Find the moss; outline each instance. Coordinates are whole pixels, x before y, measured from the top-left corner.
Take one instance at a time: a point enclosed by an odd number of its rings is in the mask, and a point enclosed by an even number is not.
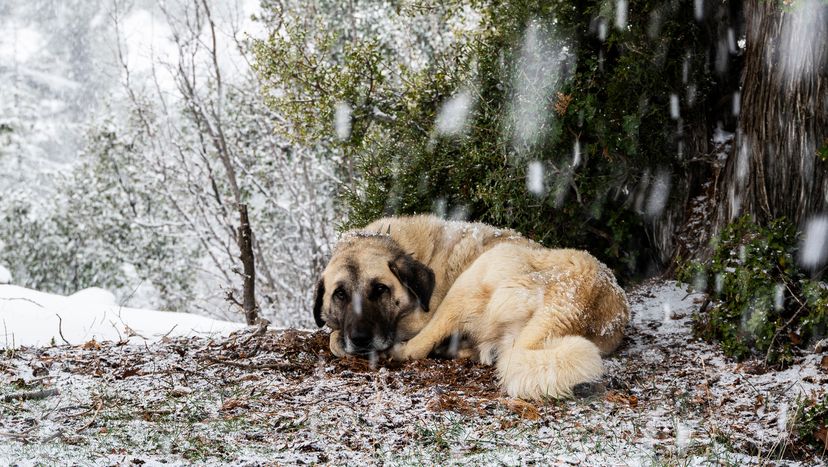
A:
[[[710,266],[695,262],[688,263],[678,274],[679,279],[692,284],[698,289],[707,291],[711,299],[711,306],[694,316],[695,334],[708,340],[720,342],[725,353],[739,360],[754,356],[766,358],[767,363],[784,365],[791,362],[796,347],[804,347],[825,335],[828,328],[828,288],[821,282],[810,278],[798,268],[795,261],[799,237],[795,228],[785,219],[774,220],[766,227],[758,226],[746,215],[731,224],[714,240],[712,260]]]

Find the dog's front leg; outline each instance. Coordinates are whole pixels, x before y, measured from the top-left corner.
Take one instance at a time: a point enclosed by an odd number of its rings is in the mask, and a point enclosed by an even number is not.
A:
[[[435,311],[434,317],[425,325],[421,331],[408,341],[396,344],[390,351],[389,355],[392,359],[400,361],[415,360],[426,358],[433,349],[458,330],[458,322],[459,316],[458,311],[445,302]]]
[[[347,354],[343,347],[343,341],[341,337],[341,331],[337,330],[333,330],[330,335],[329,347],[334,356],[339,357],[345,357]]]

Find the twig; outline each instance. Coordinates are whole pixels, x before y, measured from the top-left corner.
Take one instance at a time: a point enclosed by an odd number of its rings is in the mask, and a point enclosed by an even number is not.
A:
[[[59,334],[64,343],[71,346],[71,345],[68,341],[64,336],[62,332],[62,319],[59,314],[55,313],[58,318],[59,322]]]
[[[203,357],[208,361],[215,364],[221,364],[249,370],[276,369],[281,370],[289,370],[295,368],[295,365],[288,363],[273,363],[251,364],[222,359],[210,356]]]
[[[780,333],[790,325],[799,315],[802,310],[805,309],[805,304],[802,304],[786,323],[777,329],[769,345],[767,352],[766,351],[765,364],[767,365],[775,342]]]
[[[8,297],[10,298],[2,297],[4,298],[0,298],[0,300],[10,301],[15,300],[19,300],[29,302],[41,308],[45,308],[44,306],[30,299],[21,297]]]
[[[261,336],[265,334],[270,323],[268,320],[261,318],[257,318],[257,326],[255,330],[240,343],[242,346],[246,345],[255,337]]]
[[[29,440],[31,436],[28,434],[33,430],[28,430],[22,433],[0,432],[0,436],[8,438],[20,440],[25,442]]]
[[[16,400],[35,400],[44,399],[59,394],[59,389],[53,388],[49,389],[27,392],[22,392],[5,395],[3,398],[3,402],[10,402]]]
[[[87,423],[77,430],[77,433],[80,433],[90,427],[97,419],[97,417],[103,407],[103,399],[99,398],[96,404],[95,411],[91,418]]]
[[[169,336],[175,329],[178,325],[179,324],[175,324],[167,333],[162,336],[162,340],[164,338],[170,337]]]

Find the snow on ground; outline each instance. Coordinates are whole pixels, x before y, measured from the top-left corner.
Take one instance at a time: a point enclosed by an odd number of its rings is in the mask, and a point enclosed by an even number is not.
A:
[[[0,285],[12,283],[12,276],[9,270],[2,265],[0,265]]]
[[[689,320],[700,299],[672,282],[651,282],[629,291],[634,315],[624,345],[607,361],[606,391],[585,399],[532,404],[507,398],[499,389],[493,369],[467,360],[425,360],[403,364],[334,358],[327,349],[327,333],[296,330],[262,333],[246,330],[218,340],[199,337],[164,339],[141,347],[108,343],[97,346],[58,346],[9,352],[0,363],[0,439],[0,464],[75,463],[86,465],[136,464],[263,465],[330,464],[339,465],[770,465],[825,464],[819,457],[790,460],[788,419],[795,413],[797,396],[823,393],[828,385],[828,376],[815,354],[804,353],[784,372],[765,371],[757,362],[735,363],[724,358],[717,346],[693,340]]]
[[[243,324],[215,320],[191,314],[167,312],[120,307],[111,293],[99,288],[84,289],[68,297],[40,292],[12,285],[0,285],[0,346],[5,349],[12,349],[21,346],[46,346],[54,343],[78,345],[92,340],[137,343],[156,340],[162,337],[184,337],[198,335],[210,336],[229,333],[244,328]]]

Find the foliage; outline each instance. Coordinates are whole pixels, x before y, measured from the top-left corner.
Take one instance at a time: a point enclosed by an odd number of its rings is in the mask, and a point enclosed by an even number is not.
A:
[[[678,275],[679,279],[695,284],[696,289],[707,290],[713,305],[706,311],[695,316],[696,333],[705,339],[720,341],[725,353],[740,360],[752,356],[763,356],[768,363],[784,365],[791,362],[795,347],[805,346],[826,335],[828,328],[828,290],[824,283],[811,279],[798,268],[795,261],[798,241],[796,228],[784,219],[773,220],[768,227],[757,226],[748,216],[743,216],[728,226],[714,242],[712,262],[709,266],[696,262],[689,263]]]
[[[654,5],[649,2],[630,2],[627,25],[613,27],[614,10],[608,2],[556,3],[530,1],[498,2],[457,0],[450,2],[419,1],[420,9],[398,13],[416,26],[429,13],[454,41],[432,50],[422,67],[407,66],[393,46],[370,34],[349,36],[335,24],[299,31],[285,15],[287,25],[256,45],[257,70],[268,84],[271,107],[285,113],[287,131],[300,141],[319,141],[353,162],[355,179],[343,198],[350,210],[346,227],[362,225],[382,215],[432,212],[512,227],[545,244],[588,248],[627,276],[641,272],[651,260],[647,236],[641,234],[660,212],[648,212],[644,204],[657,174],[681,174],[687,162],[681,159],[681,121],[671,119],[670,104],[673,95],[681,101],[682,119],[690,120],[701,111],[711,82],[702,26],[682,19],[693,16],[691,4]],[[473,105],[463,132],[446,135],[436,130],[434,123],[448,99],[469,92]],[[342,142],[332,137],[334,105],[343,101],[353,107],[351,136]],[[543,168],[543,189],[533,194],[526,189],[531,163]],[[478,24],[452,36],[452,25],[464,24],[471,15]],[[688,83],[694,92],[679,96],[680,83]],[[533,108],[528,123],[521,113]],[[552,51],[560,63],[547,60]]]
[[[191,299],[195,262],[194,252],[180,237],[160,234],[157,230],[170,231],[171,213],[154,198],[159,190],[160,179],[145,178],[140,161],[143,149],[133,135],[117,133],[109,122],[90,129],[81,163],[68,175],[61,179],[51,205],[40,205],[21,196],[3,200],[3,214],[0,218],[0,235],[4,240],[0,260],[12,268],[17,282],[28,287],[49,292],[67,294],[92,286],[107,288],[116,292],[125,300],[131,297],[140,284],[154,288],[157,297],[144,304],[157,307],[184,308]]]
[[[821,399],[817,398],[803,398],[798,401],[797,405],[796,412],[793,418],[793,430],[800,442],[815,449],[815,452],[824,454],[828,448],[828,394],[824,394]]]
[[[820,160],[824,162],[828,162],[828,141],[824,141],[826,142],[817,150],[817,156]]]
[[[253,234],[258,298],[262,316],[278,326],[308,326],[313,322],[309,310],[312,290],[332,239],[332,218],[338,213],[333,203],[339,158],[312,146],[296,147],[272,130],[280,116],[264,105],[259,82],[249,68],[245,68],[249,45],[238,37],[212,36],[216,30],[237,32],[228,18],[212,16],[206,2],[191,0],[160,8],[179,54],[156,62],[151,76],[131,68],[123,53],[129,44],[126,38],[118,36],[117,53],[125,72],[124,90],[106,102],[113,109],[90,121],[79,164],[68,176],[56,177],[56,192],[49,203],[37,204],[25,200],[27,195],[0,197],[0,262],[9,267],[20,285],[58,293],[72,293],[81,288],[95,286],[109,288],[130,305],[193,311],[231,319],[235,310],[225,299],[227,292],[236,292],[241,283],[235,234],[238,223],[237,203],[248,203]],[[129,5],[117,3],[110,19],[117,22],[129,16]],[[151,285],[146,294],[132,295],[138,284]],[[161,84],[151,78],[167,75],[174,87]],[[242,56],[224,55],[228,46]]]

